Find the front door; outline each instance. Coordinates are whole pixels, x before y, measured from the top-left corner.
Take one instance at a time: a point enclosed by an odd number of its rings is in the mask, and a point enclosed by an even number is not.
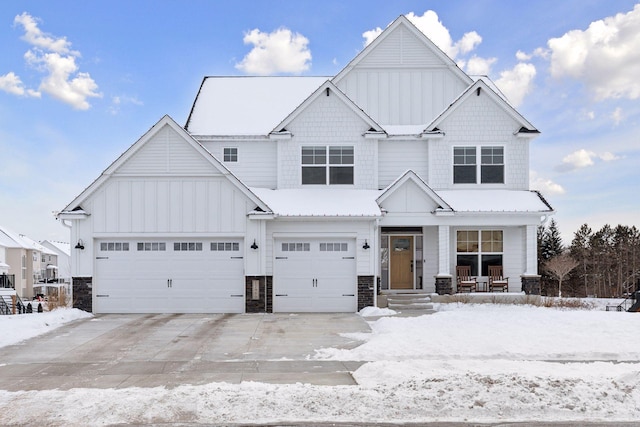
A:
[[[414,265],[414,236],[390,236],[390,254],[389,258],[390,264],[390,289],[414,289],[414,275],[413,271]]]

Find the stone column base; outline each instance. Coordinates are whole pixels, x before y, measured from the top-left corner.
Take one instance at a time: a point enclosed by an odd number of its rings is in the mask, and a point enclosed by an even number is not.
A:
[[[451,294],[453,293],[452,282],[452,276],[436,276],[435,281],[436,293],[440,295]]]
[[[273,313],[273,280],[272,276],[245,276],[245,313]],[[254,287],[254,281],[256,281],[257,290]]]
[[[374,283],[375,283],[375,276],[358,276],[358,293],[357,297],[358,303],[357,310],[359,311],[365,307],[374,305],[374,292],[376,291]]]
[[[525,294],[530,295],[540,295],[541,291],[540,280],[541,276],[536,275],[534,276],[521,276],[522,290]]]
[[[73,304],[73,308],[77,308],[88,312],[92,312],[92,277],[72,277],[72,286]]]

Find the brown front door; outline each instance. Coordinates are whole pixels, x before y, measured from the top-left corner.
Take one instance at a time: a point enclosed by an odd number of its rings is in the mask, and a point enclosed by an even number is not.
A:
[[[414,251],[413,236],[390,236],[390,289],[413,289],[413,268],[414,258],[413,260]]]

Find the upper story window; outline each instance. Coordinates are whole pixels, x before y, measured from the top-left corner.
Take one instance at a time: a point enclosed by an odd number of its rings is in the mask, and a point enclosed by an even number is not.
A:
[[[302,148],[302,185],[352,185],[354,182],[354,146],[308,146]]]
[[[454,184],[474,184],[479,182],[483,184],[504,184],[504,147],[500,146],[486,146],[480,147],[480,168],[477,167],[477,147],[472,146],[470,147],[454,147],[453,160],[453,180]]]
[[[227,147],[223,148],[223,158],[224,162],[237,162],[238,160],[238,148],[234,147]]]

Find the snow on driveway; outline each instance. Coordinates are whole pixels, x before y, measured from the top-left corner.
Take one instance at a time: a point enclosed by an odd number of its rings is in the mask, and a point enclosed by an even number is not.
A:
[[[640,331],[640,315],[629,313],[557,309],[517,306],[452,304],[438,307],[441,311],[432,315],[404,318],[386,317],[371,323],[373,333],[359,335],[364,344],[352,350],[318,349],[310,359],[367,360],[354,374],[358,386],[316,386],[304,384],[279,385],[247,382],[240,384],[215,383],[199,386],[185,385],[173,388],[84,389],[12,392],[0,391],[0,407],[4,424],[94,425],[174,422],[216,424],[245,423],[347,422],[428,422],[432,421],[471,422],[564,421],[635,421],[640,419],[640,346],[636,337]],[[28,409],[15,412],[11,408]]]

